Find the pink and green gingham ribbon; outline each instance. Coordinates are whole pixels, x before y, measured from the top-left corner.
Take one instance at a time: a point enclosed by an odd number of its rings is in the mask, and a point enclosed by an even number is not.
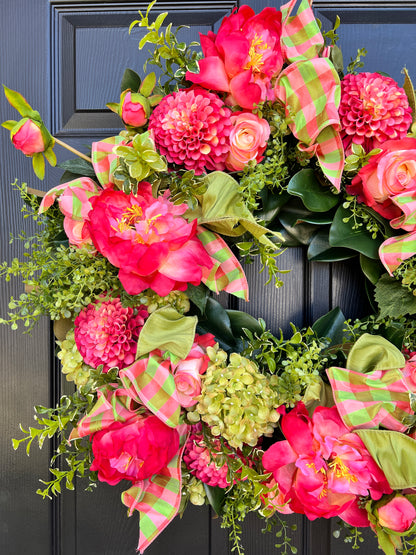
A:
[[[129,509],[129,515],[136,509],[140,514],[140,534],[138,550],[141,554],[165,528],[178,513],[181,500],[181,461],[184,448],[190,427],[186,425],[181,425],[177,427],[179,433],[181,449],[178,453],[160,473],[148,479],[138,482],[122,494],[122,501]]]
[[[300,149],[316,155],[323,172],[332,184],[339,190],[344,163],[344,151],[339,133],[340,125],[338,110],[340,99],[340,78],[328,57],[318,57],[324,50],[324,41],[311,8],[312,0],[303,0],[295,17],[290,15],[297,1],[292,0],[281,8],[283,18],[281,43],[285,59],[289,64],[279,76],[275,86],[276,97],[284,104],[291,131],[300,142]]]
[[[404,432],[408,428],[402,422],[404,418],[413,413],[410,404],[409,390],[404,381],[402,372],[398,369],[382,370],[377,370],[367,373],[357,372],[343,368],[333,367],[326,371],[328,376],[337,408],[344,423],[349,429],[360,428],[374,428],[380,426],[395,431]]]
[[[199,226],[197,232],[197,236],[200,240],[213,261],[214,265],[211,269],[203,268],[202,280],[208,288],[217,293],[220,291],[225,291],[238,297],[248,301],[248,285],[246,277],[240,263],[222,238],[217,234]]]
[[[112,172],[111,165],[117,158],[116,154],[112,153],[115,146],[125,142],[124,138],[119,135],[108,138],[101,141],[92,143],[92,149],[91,156],[94,169],[98,180],[103,188],[107,188],[112,183],[111,174]]]
[[[177,427],[179,422],[181,407],[177,398],[174,378],[170,370],[170,360],[164,360],[156,353],[151,353],[149,357],[138,360],[128,367],[120,371],[119,375],[128,396],[133,400],[144,405],[163,422],[170,427]]]
[[[41,202],[39,209],[39,213],[43,213],[47,211],[61,194],[65,191],[66,195],[66,200],[65,207],[62,206],[61,209],[65,215],[77,220],[83,220],[86,215],[82,211],[91,209],[85,201],[86,200],[97,195],[100,189],[96,183],[91,179],[87,177],[81,177],[54,187],[45,194]],[[70,202],[68,199],[70,195]]]

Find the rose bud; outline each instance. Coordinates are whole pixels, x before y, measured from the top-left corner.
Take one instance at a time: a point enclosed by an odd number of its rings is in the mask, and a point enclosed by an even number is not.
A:
[[[23,124],[13,133],[11,138],[15,147],[23,152],[26,156],[31,156],[37,153],[44,152],[47,148],[40,128],[36,123],[29,119],[22,120]]]
[[[401,495],[397,495],[386,504],[378,509],[378,519],[381,526],[388,528],[393,531],[401,533],[407,531],[412,525],[416,518],[416,510],[412,503],[405,497]]]

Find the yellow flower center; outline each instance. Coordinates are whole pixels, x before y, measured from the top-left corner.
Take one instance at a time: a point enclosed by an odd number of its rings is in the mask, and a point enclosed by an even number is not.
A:
[[[136,222],[141,220],[143,213],[142,208],[138,205],[133,205],[126,210],[122,215],[121,219],[118,222],[117,231],[123,232],[129,229],[133,228]]]
[[[354,475],[350,473],[349,468],[343,463],[341,459],[337,456],[333,461],[329,463],[329,467],[333,470],[337,478],[344,478],[351,482],[357,482],[358,478]]]
[[[263,58],[264,51],[268,49],[268,45],[262,40],[264,39],[256,34],[251,43],[249,50],[249,60],[244,69],[248,69],[252,68],[254,72],[260,73],[263,65],[264,65]]]

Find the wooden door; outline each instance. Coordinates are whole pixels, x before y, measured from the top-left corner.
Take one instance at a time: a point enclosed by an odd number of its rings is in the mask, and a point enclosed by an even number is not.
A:
[[[53,134],[82,150],[91,140],[116,134],[119,126],[117,118],[103,108],[106,102],[117,100],[121,76],[126,66],[140,71],[144,57],[137,49],[139,32],[128,35],[128,25],[136,16],[138,8],[145,9],[146,3],[127,0],[110,1],[100,0],[1,0],[1,82],[21,92],[42,115]],[[63,386],[54,360],[52,335],[49,322],[44,318],[30,336],[0,326],[0,368],[2,383],[0,397],[0,553],[6,555],[129,555],[135,552],[138,535],[138,521],[136,515],[128,519],[119,498],[121,489],[103,485],[93,494],[84,492],[81,482],[75,492],[66,492],[49,503],[35,494],[39,478],[48,480],[48,462],[53,446],[45,445],[42,451],[33,448],[29,459],[22,448],[15,453],[10,438],[19,436],[18,422],[26,428],[33,423],[33,406],[55,404]],[[265,319],[273,330],[288,330],[290,320],[298,325],[307,324],[338,304],[348,316],[362,315],[366,311],[365,295],[354,263],[332,265],[307,262],[303,249],[290,249],[279,258],[280,267],[293,270],[284,277],[285,286],[278,290],[264,284],[256,264],[247,268],[251,289],[251,304],[241,303],[239,307]],[[314,2],[317,14],[327,28],[338,13],[343,23],[339,33],[347,64],[358,48],[366,47],[369,51],[364,70],[385,71],[401,83],[400,69],[404,64],[416,79],[416,2],[368,0],[364,2],[332,0]],[[20,242],[9,245],[9,233],[18,234],[23,226],[29,234],[33,230],[21,217],[19,195],[9,186],[15,179],[45,191],[58,183],[60,170],[50,168],[42,184],[33,176],[30,160],[15,152],[5,131],[0,133],[1,156],[0,219],[1,233],[0,260],[9,260],[24,253]],[[147,551],[147,555],[224,555],[231,552],[226,534],[208,508],[189,508],[182,520],[176,519]],[[198,2],[160,2],[154,12],[169,10],[172,22],[191,25],[183,40],[196,39],[199,31],[206,33],[235,5],[235,1],[206,0]],[[351,548],[332,538],[330,522],[305,523],[300,516],[287,519],[298,526],[294,541],[300,554],[310,555],[351,553]],[[244,542],[247,555],[266,555],[276,553],[274,534],[260,534],[261,522],[253,515],[244,525]],[[22,284],[2,282],[0,288],[0,314],[5,317],[9,296],[21,294]],[[16,116],[2,97],[0,103],[1,122]],[[265,0],[248,0],[257,12],[270,3]],[[364,547],[366,554],[379,552],[374,541]],[[57,151],[60,161],[71,156],[58,147]]]

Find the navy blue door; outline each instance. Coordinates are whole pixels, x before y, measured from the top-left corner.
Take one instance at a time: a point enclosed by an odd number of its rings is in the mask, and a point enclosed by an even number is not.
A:
[[[110,2],[105,0],[1,0],[1,82],[23,94],[42,114],[53,134],[82,150],[90,140],[118,133],[117,117],[103,109],[106,102],[117,100],[120,78],[126,66],[140,71],[144,58],[137,50],[139,33],[128,34],[128,25],[136,16],[137,8],[146,9],[146,3],[127,0]],[[52,452],[46,444],[41,452],[34,448],[28,459],[23,449],[13,453],[11,438],[19,436],[18,422],[25,427],[31,426],[34,404],[55,404],[63,387],[53,356],[53,345],[49,322],[44,319],[31,336],[0,327],[0,372],[2,383],[0,396],[0,553],[6,555],[132,555],[135,551],[138,535],[138,517],[127,518],[119,497],[121,489],[102,486],[93,494],[84,492],[81,482],[75,492],[67,492],[49,503],[35,494],[39,478],[48,480],[48,461]],[[303,249],[290,249],[279,258],[280,267],[293,270],[284,278],[285,286],[279,290],[264,286],[256,264],[247,269],[251,290],[250,306],[240,306],[257,317],[262,316],[273,330],[288,330],[290,320],[298,325],[309,323],[338,304],[348,316],[360,315],[364,293],[356,278],[358,271],[353,264],[308,264]],[[416,79],[416,2],[389,1],[383,2],[333,1],[316,1],[313,5],[326,28],[338,13],[343,23],[340,30],[341,42],[347,64],[359,48],[365,47],[370,51],[364,63],[366,71],[386,71],[401,83],[400,70],[404,64]],[[36,188],[47,190],[58,183],[59,169],[49,170],[42,184],[32,174],[30,161],[14,151],[4,130],[0,135],[1,170],[0,260],[22,255],[22,245],[15,243],[9,247],[9,232],[17,234],[25,223],[21,218],[19,197],[9,185],[17,178]],[[178,517],[147,551],[148,555],[223,555],[231,553],[226,534],[208,508],[190,508],[181,521]],[[192,26],[185,40],[196,39],[199,31],[206,33],[238,2],[233,1],[161,2],[159,11],[169,11],[171,21]],[[351,547],[332,537],[332,522],[307,523],[297,516],[287,520],[298,525],[294,540],[300,553],[310,555],[351,553]],[[253,516],[244,525],[244,542],[247,555],[270,555],[280,553],[273,547],[277,541],[273,534],[261,534],[261,522]],[[6,314],[9,295],[20,295],[22,284],[2,282],[0,288],[0,315]],[[14,117],[12,109],[0,98],[0,121]],[[265,0],[247,0],[258,11],[270,3]],[[365,554],[379,552],[374,541],[365,545]],[[58,157],[62,161],[69,156],[58,148]]]

